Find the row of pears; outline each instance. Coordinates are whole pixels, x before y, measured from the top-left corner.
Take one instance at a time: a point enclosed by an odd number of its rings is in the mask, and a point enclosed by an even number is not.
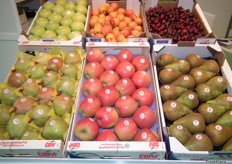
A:
[[[187,54],[185,58],[180,59],[169,53],[163,53],[157,59],[156,63],[158,70],[158,74],[160,89],[160,93],[162,101],[162,107],[168,128],[170,136],[174,137],[190,151],[232,151],[232,96],[227,91],[228,81],[221,75],[220,66],[216,60],[212,58],[202,58],[195,53]]]
[[[18,58],[11,69],[5,82],[0,85],[0,140],[38,140],[42,139],[55,140],[65,140],[66,134],[68,130],[74,110],[77,86],[81,77],[82,65],[85,54],[82,48],[77,48],[70,50],[61,49],[57,48],[51,48],[48,52],[36,51],[31,54],[28,52],[18,52]]]

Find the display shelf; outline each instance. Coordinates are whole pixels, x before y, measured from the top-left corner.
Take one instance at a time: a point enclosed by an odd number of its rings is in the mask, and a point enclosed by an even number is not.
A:
[[[81,163],[88,164],[104,164],[108,163],[113,164],[144,164],[148,163],[159,164],[177,164],[181,163],[186,164],[197,164],[214,163],[218,164],[220,163],[224,163],[229,164],[227,163],[232,163],[232,161],[213,160],[205,161],[197,161],[177,160],[146,160],[118,159],[73,159],[55,158],[44,159],[46,158],[0,158],[0,164],[23,164],[41,164],[39,163],[48,164],[83,164]]]

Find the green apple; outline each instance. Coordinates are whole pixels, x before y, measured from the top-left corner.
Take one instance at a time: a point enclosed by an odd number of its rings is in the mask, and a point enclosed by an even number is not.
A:
[[[87,7],[88,5],[88,1],[86,0],[78,0],[75,2],[79,5],[80,4]]]
[[[70,40],[76,37],[81,35],[81,32],[79,31],[72,31],[71,33],[67,34],[69,40]]]
[[[65,35],[58,35],[56,39],[58,41],[68,41],[69,40],[67,36]]]
[[[67,2],[67,0],[55,0],[55,4],[63,5],[64,6]]]
[[[49,9],[51,9],[56,5],[52,2],[48,1],[43,4],[43,8],[51,10]]]
[[[57,13],[61,13],[65,11],[65,8],[61,5],[55,5],[52,9],[52,11]]]
[[[59,35],[66,35],[71,32],[71,29],[67,26],[60,26],[56,29],[56,33]]]
[[[51,12],[53,11],[46,9],[41,9],[38,14],[39,17],[46,18],[53,13]]]
[[[74,10],[79,13],[81,13],[85,15],[87,15],[87,11],[88,11],[86,6],[82,5],[83,4],[79,4],[75,6]]]
[[[48,22],[49,22],[47,18],[37,18],[35,21],[35,25],[45,27]]]
[[[32,35],[28,35],[27,39],[30,41],[39,41],[40,39],[40,37],[38,36]]]
[[[70,26],[72,22],[72,18],[68,17],[63,17],[61,21],[60,22],[61,25],[64,26]]]
[[[54,39],[58,36],[57,35],[54,31],[48,30],[46,30],[45,33],[44,32],[41,36],[42,39]]]
[[[65,17],[72,17],[75,13],[75,11],[73,10],[64,10],[66,11],[62,12],[62,16]]]
[[[72,20],[75,21],[79,21],[85,23],[86,21],[86,16],[84,14],[80,13],[76,13],[72,16]]]
[[[62,19],[62,15],[58,13],[54,12],[47,18],[51,21],[53,21],[60,22]]]
[[[75,3],[71,1],[68,2],[64,5],[65,9],[69,10],[73,10],[75,7]]]
[[[54,21],[49,21],[49,23],[45,26],[46,30],[50,30],[54,31],[60,26],[58,22]]]
[[[83,22],[75,21],[73,22],[72,22],[70,26],[71,26],[71,30],[74,31],[78,31],[82,33],[84,30],[84,23]]]
[[[45,28],[41,26],[33,26],[30,30],[30,34],[34,35],[35,36],[40,36],[45,33]]]

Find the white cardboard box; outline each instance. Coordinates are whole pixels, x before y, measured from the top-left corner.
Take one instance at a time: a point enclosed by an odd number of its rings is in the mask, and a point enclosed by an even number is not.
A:
[[[76,123],[78,119],[83,117],[77,112],[73,120],[73,126],[71,132],[71,137],[66,148],[67,152],[71,158],[123,158],[128,159],[126,158],[135,159],[165,159],[166,149],[165,144],[162,139],[162,142],[143,142],[121,141],[116,142],[90,141],[79,141],[74,135],[74,128]],[[132,51],[133,54],[144,55],[150,60],[150,66],[151,76],[153,73],[149,50],[149,42],[143,43],[144,42],[138,43],[118,43],[94,42],[87,42],[86,49],[87,47],[87,52],[93,48],[97,47],[103,50],[106,54],[117,55],[121,50],[126,48]],[[157,113],[157,122],[154,126],[154,130],[158,132],[158,133],[162,138],[162,133],[160,127],[158,104],[155,98],[151,108]],[[78,107],[80,103],[84,96],[80,89],[79,100],[77,107]],[[156,97],[156,92],[155,87],[152,82],[150,87],[153,92],[155,97]],[[82,84],[84,80],[84,77],[82,77]]]
[[[221,74],[227,79],[229,83],[228,82],[227,90],[229,94],[232,94],[232,79],[231,75],[232,73],[229,65],[227,61],[224,57],[224,53],[222,52],[221,47],[217,44],[211,45],[207,45],[197,44],[193,46],[181,46],[170,44],[168,45],[154,45],[153,48],[153,53],[152,60],[153,58],[154,68],[155,78],[157,90],[160,88],[157,71],[156,61],[160,55],[166,52],[170,52],[171,53],[175,56],[181,59],[183,59],[190,53],[195,53],[204,58],[212,57],[216,59],[221,67]],[[231,160],[232,158],[232,152],[225,152],[215,151],[211,152],[205,151],[190,151],[185,148],[175,137],[171,137],[169,136],[168,127],[166,124],[165,118],[162,106],[162,101],[161,96],[159,91],[158,93],[157,93],[161,119],[162,128],[169,156],[169,159],[192,160],[199,160],[203,161],[208,160]]]

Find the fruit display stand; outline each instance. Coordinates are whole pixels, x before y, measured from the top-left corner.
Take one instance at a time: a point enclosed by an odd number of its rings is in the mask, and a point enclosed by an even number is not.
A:
[[[92,4],[87,22],[88,23],[86,32],[85,37],[87,42],[147,42],[148,40],[146,29],[144,13],[144,9],[139,0],[112,1],[104,0],[92,0]],[[101,24],[99,28],[98,26],[99,22]],[[102,18],[106,18],[103,21]],[[108,23],[110,23],[108,29]]]
[[[80,5],[77,1],[73,0],[69,0],[66,4],[57,4],[52,0],[46,2],[40,7],[27,31],[22,31],[18,39],[18,44],[21,45],[63,45],[61,46],[69,45],[78,46],[79,42],[83,43],[83,33],[87,28],[87,24],[86,22],[88,15],[90,7],[90,1],[88,1],[88,4]]]
[[[107,113],[115,110],[116,106],[122,113],[120,114],[117,122],[113,121],[116,115],[108,117],[106,114],[102,119],[97,117],[97,113],[93,117],[96,122],[97,120],[100,127],[98,131],[98,128],[90,124],[87,126],[83,125],[82,127],[77,125],[80,122],[89,118],[82,105],[80,104],[92,96],[87,96],[86,93],[90,93],[91,89],[85,89],[88,82],[94,83],[97,79],[93,81],[94,77],[87,80],[87,75],[91,75],[83,71],[82,82],[79,97],[79,101],[77,105],[77,112],[73,120],[73,124],[71,132],[71,138],[66,148],[67,152],[71,158],[81,158],[108,159],[113,158],[121,159],[119,158],[128,159],[144,159],[161,160],[165,158],[166,149],[162,137],[162,133],[160,127],[159,112],[156,100],[156,92],[154,84],[153,73],[149,51],[149,43],[134,43],[112,44],[104,42],[87,42],[86,46],[87,52],[87,58],[88,60],[88,53],[91,54],[92,50],[96,48],[100,49],[106,57],[114,55],[116,58],[123,49],[132,52],[134,58],[141,55],[146,57],[149,62],[147,66],[151,78],[151,82],[148,89],[150,90],[146,101],[151,101],[149,107],[154,113],[148,116],[145,116],[143,123],[145,123],[147,119],[152,120],[155,112],[157,116],[156,121],[151,124],[151,130],[158,134],[160,139],[154,139],[150,142],[146,141],[141,142],[134,140],[130,137],[139,131],[139,124],[135,121],[138,126],[138,127],[132,126],[133,119],[135,120],[135,112],[132,112],[122,115],[123,113],[116,104],[119,99],[125,100],[124,98],[132,97],[137,99],[131,94],[137,92],[131,83],[127,80],[126,84],[131,84],[127,86],[128,93],[119,91],[122,95],[121,98],[112,88],[116,87],[118,91],[119,89],[116,84],[112,86],[106,86],[99,90],[96,95],[99,99],[101,103],[101,107],[99,111],[103,108],[112,105],[106,105],[109,103],[113,104],[112,107],[106,108]],[[101,139],[105,138],[105,140],[100,140],[100,134],[106,130],[106,129],[114,131],[119,136],[124,135],[124,138],[129,138],[124,140],[122,136],[119,141],[117,138],[109,142],[106,135]],[[127,123],[132,120],[129,124],[131,128],[130,132],[126,133],[124,131],[120,133],[116,128],[117,123],[124,119],[128,119]],[[107,100],[105,98],[109,93],[112,97]],[[77,138],[82,136],[86,136],[81,141]],[[113,100],[117,94],[118,96],[117,101]],[[99,85],[94,87],[97,90],[101,85]],[[109,122],[104,124],[104,118]],[[130,107],[126,111],[134,110]],[[113,124],[109,128],[106,124]],[[115,71],[118,73],[117,69],[120,64],[119,63]],[[87,139],[87,136],[92,138],[91,140]],[[102,80],[103,75],[98,78]],[[154,95],[154,100],[152,97],[151,93]],[[142,101],[138,100],[142,106]],[[85,66],[89,65],[87,61]],[[126,52],[122,55],[126,56]],[[87,66],[83,68],[87,70]],[[87,102],[95,102],[93,100]],[[124,106],[128,106],[125,102]],[[96,134],[98,136],[95,141]],[[101,69],[98,69],[99,74]],[[148,134],[143,136],[145,137],[149,135]],[[113,80],[116,82],[120,80]],[[124,87],[124,81],[122,85]],[[124,94],[129,96],[123,96]]]
[[[1,157],[14,157],[41,158],[63,158],[68,156],[64,148],[70,136],[71,123],[75,112],[76,96],[83,63],[85,55],[82,46],[76,47],[67,46],[59,47],[43,46],[39,45],[35,46],[18,46],[19,50],[15,64],[13,65],[5,82],[1,84],[1,128],[0,153]],[[51,126],[50,133],[48,130],[45,136],[45,127]],[[74,71],[68,71],[68,67],[71,68],[71,63],[73,64]],[[51,134],[54,129],[57,133],[57,135]],[[9,108],[8,113],[3,109]],[[8,119],[8,125],[4,123]]]
[[[216,75],[227,81],[223,92],[224,94],[228,93],[228,100],[222,100],[222,102],[230,102],[231,86],[231,70],[229,65],[219,45],[218,44],[212,45],[205,45],[197,44],[189,46],[177,45],[170,44],[168,45],[154,45],[153,50],[154,48],[153,56],[154,68],[157,90],[161,89],[157,94],[160,107],[161,120],[163,128],[163,131],[168,153],[169,159],[192,160],[204,161],[211,160],[219,160],[230,162],[231,160],[231,151],[221,151],[223,146],[222,144],[218,147],[213,139],[217,138],[209,132],[208,128],[210,124],[215,125],[215,128],[220,130],[220,129],[228,127],[217,122],[216,122],[220,117],[216,118],[216,121],[210,120],[210,113],[214,111],[214,108],[207,108],[208,114],[209,115],[199,116],[203,118],[202,122],[194,116],[195,120],[191,124],[191,117],[186,117],[192,113],[199,115],[202,113],[199,107],[203,104],[210,103],[210,98],[213,102],[215,100],[206,95],[201,97],[201,93],[211,91],[209,88],[205,89],[198,89],[196,88],[202,84],[198,81],[194,85],[192,89],[187,89],[180,93],[175,92],[172,96],[177,95],[177,98],[165,97],[165,88],[168,93],[168,89],[173,85],[176,86],[180,86],[181,82],[176,83],[172,80],[169,84],[165,84],[163,76],[161,74],[161,70],[175,70],[175,68],[169,68],[168,64],[161,67],[161,58],[158,58],[163,54],[171,54],[175,57],[180,61],[187,61],[188,54],[196,54],[199,56],[198,59],[206,59],[206,61],[213,59],[219,64],[220,72]],[[192,108],[179,99],[181,95],[188,92],[188,91],[192,93],[192,97],[188,97],[193,101],[194,99],[198,101],[198,105]],[[177,139],[176,137],[178,133],[174,133],[173,127],[171,130],[171,125],[178,126],[176,127],[181,133],[183,128],[187,128],[192,134],[188,137],[192,136],[196,137],[195,147],[194,142],[190,143],[190,138],[187,138],[188,135],[187,133],[181,135],[182,139],[181,138]],[[201,143],[205,147],[202,149],[197,149],[200,148],[200,144],[197,145],[198,141],[200,142],[203,135],[207,134],[212,141],[213,145],[209,142],[209,144],[205,144]],[[175,110],[179,101],[183,106],[193,110],[187,110],[181,114],[181,113]],[[185,117],[188,119],[190,127],[183,123],[177,120]],[[199,130],[197,134],[190,128],[203,127],[203,129]],[[222,107],[221,112],[226,104],[222,104],[221,107]],[[172,102],[170,108],[169,107],[168,102]],[[168,113],[169,110],[172,111],[172,114]],[[191,151],[188,149],[193,149],[196,151]],[[187,139],[184,141],[184,135]],[[209,149],[204,149],[204,148],[212,147]],[[201,64],[199,61],[195,63]],[[190,76],[194,75],[190,72]],[[207,130],[204,130],[204,126],[205,126]],[[194,69],[191,65],[191,70]],[[229,133],[232,131],[228,129]],[[219,134],[219,136],[225,136],[220,134]],[[188,145],[193,144],[192,147]],[[194,59],[190,60],[194,62]],[[188,98],[187,94],[185,98]],[[225,112],[222,112],[221,116]],[[177,115],[171,115],[175,113]],[[210,68],[214,66],[209,66]],[[205,122],[208,120],[207,124]],[[227,141],[225,139],[224,143]],[[188,73],[183,74],[187,75]],[[179,109],[183,110],[184,108]],[[205,77],[208,75],[204,75]],[[195,77],[196,80],[196,76],[192,76]],[[163,91],[161,94],[161,90]],[[206,140],[203,142],[207,142]],[[165,86],[162,88],[160,87]]]
[[[145,17],[147,28],[147,32],[152,44],[175,44],[179,41],[192,41],[198,44],[215,44],[216,40],[216,37],[208,23],[204,15],[202,10],[196,0],[187,1],[183,0],[175,1],[159,1],[155,0],[153,1],[145,1],[144,5],[145,11]]]

